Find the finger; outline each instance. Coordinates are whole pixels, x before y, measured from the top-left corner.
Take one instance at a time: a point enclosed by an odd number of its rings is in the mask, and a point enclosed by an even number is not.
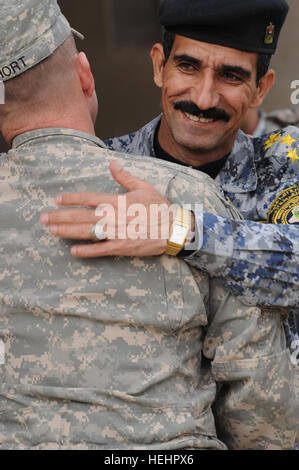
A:
[[[117,256],[115,253],[115,248],[112,241],[104,241],[106,242],[95,243],[87,245],[75,245],[71,248],[71,252],[72,256],[79,258],[92,258],[112,256],[112,255]]]
[[[135,177],[129,172],[122,169],[116,161],[112,161],[110,164],[110,170],[112,175],[116,182],[128,191],[132,191],[140,189],[145,189],[153,186],[148,183]]]
[[[42,225],[68,224],[72,224],[76,223],[77,224],[90,223],[95,224],[100,218],[95,216],[95,211],[86,209],[72,209],[70,210],[59,210],[47,212],[43,213],[40,218]]]
[[[91,258],[115,256],[126,257],[143,257],[154,256],[163,254],[166,248],[165,244],[158,240],[154,242],[147,243],[146,241],[142,240],[137,241],[135,240],[131,242],[127,240],[108,240],[104,242],[86,245],[74,245],[71,249],[71,253],[74,257],[81,258]]]
[[[56,204],[60,206],[83,206],[96,207],[100,204],[104,203],[114,205],[117,201],[117,196],[113,195],[95,192],[79,192],[77,193],[67,193],[59,194],[55,199]]]
[[[68,239],[77,240],[90,240],[90,234],[93,224],[66,224],[66,225],[63,224],[59,225],[50,225],[49,230],[51,234],[57,237]]]

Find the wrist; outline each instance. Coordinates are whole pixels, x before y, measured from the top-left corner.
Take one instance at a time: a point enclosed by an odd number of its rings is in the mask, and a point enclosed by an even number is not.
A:
[[[190,244],[194,237],[195,219],[194,214],[190,211],[186,210],[180,207],[176,211],[169,232],[169,236],[167,241],[166,239],[166,245],[165,254],[172,256],[176,256],[183,250],[186,245]]]

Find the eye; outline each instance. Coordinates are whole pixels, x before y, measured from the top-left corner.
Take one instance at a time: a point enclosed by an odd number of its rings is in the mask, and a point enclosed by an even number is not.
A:
[[[220,74],[221,78],[229,82],[236,83],[242,83],[244,80],[245,79],[241,76],[237,74],[232,72],[226,71],[227,72],[223,72]]]
[[[182,62],[178,64],[178,66],[182,71],[187,72],[191,72],[195,71],[195,66],[192,64],[188,62]]]

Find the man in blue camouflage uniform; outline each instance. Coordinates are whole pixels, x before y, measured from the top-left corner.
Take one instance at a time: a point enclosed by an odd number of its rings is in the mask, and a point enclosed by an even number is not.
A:
[[[173,256],[82,261],[71,258],[68,242],[51,236],[39,223],[40,212],[54,203],[53,196],[59,191],[97,189],[122,193],[109,175],[109,165],[115,157],[129,170],[143,176],[176,205],[200,203],[209,212],[238,219],[238,212],[222,196],[208,176],[183,167],[142,157],[130,157],[110,152],[94,134],[97,105],[93,79],[86,56],[77,53],[69,24],[61,13],[55,0],[8,0],[1,3],[0,18],[0,70],[7,74],[5,81],[6,102],[0,109],[0,128],[11,150],[0,157],[0,266],[0,449],[227,449],[292,449],[296,435],[294,373],[285,341],[281,318],[259,308],[244,305],[216,281],[191,268],[182,260]],[[89,212],[88,235],[97,220],[94,209]],[[80,227],[80,237],[86,238],[85,227]]]
[[[298,232],[299,216],[299,195],[298,184],[299,162],[299,129],[292,127],[277,129],[283,124],[298,123],[298,114],[295,107],[293,112],[275,114],[272,124],[261,120],[258,132],[269,130],[269,134],[252,139],[239,130],[229,155],[219,162],[221,166],[188,164],[211,175],[222,189],[224,193],[241,212],[245,221],[237,222],[201,213],[195,214],[198,225],[204,225],[204,244],[190,255],[185,250],[182,254],[191,265],[208,271],[210,275],[222,277],[227,285],[246,303],[254,305],[268,305],[280,307],[298,307],[299,301],[299,236]],[[273,20],[275,9],[283,19],[287,7],[284,1],[250,1],[245,3],[231,2],[229,9],[222,1],[191,0],[184,2],[177,0],[165,0],[160,11],[161,24],[166,27],[166,31],[202,42],[224,45],[238,49],[270,55],[274,53],[278,38],[280,20]],[[160,129],[164,120],[171,127],[168,117],[164,113],[138,131],[122,137],[109,139],[106,143],[110,149],[160,158],[185,165],[179,154],[173,155],[168,149]],[[294,360],[299,362],[298,314],[293,313],[286,325]],[[203,104],[204,99],[198,91],[199,96],[197,104],[203,117],[211,117],[211,103]],[[253,30],[251,13],[256,7],[261,9],[261,23],[256,22]],[[195,107],[192,113],[194,120],[201,114]],[[162,95],[169,83],[165,81],[162,86]],[[205,85],[198,79],[199,89]],[[169,59],[164,45],[164,56]],[[188,113],[182,104],[182,110]]]

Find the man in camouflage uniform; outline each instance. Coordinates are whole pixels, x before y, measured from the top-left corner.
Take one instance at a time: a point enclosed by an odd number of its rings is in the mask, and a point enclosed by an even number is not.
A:
[[[112,153],[94,135],[93,125],[97,112],[97,103],[92,75],[85,55],[76,53],[70,27],[54,0],[6,0],[0,9],[1,70],[12,73],[5,80],[6,102],[0,109],[1,130],[11,150],[0,159],[1,272],[0,279],[0,449],[236,449],[292,449],[296,434],[293,371],[280,317],[243,304],[205,274],[191,271],[187,264],[175,257],[134,258],[81,261],[73,259],[69,252],[69,243],[49,235],[39,223],[40,212],[53,204],[53,197],[58,191],[85,190],[121,191],[109,175],[109,164],[115,156],[129,170],[143,176],[171,201],[180,204],[202,203],[204,209],[224,216],[238,218],[237,212],[219,193],[209,178],[190,169],[141,157],[128,157]],[[89,211],[91,227],[96,221],[94,211]]]

